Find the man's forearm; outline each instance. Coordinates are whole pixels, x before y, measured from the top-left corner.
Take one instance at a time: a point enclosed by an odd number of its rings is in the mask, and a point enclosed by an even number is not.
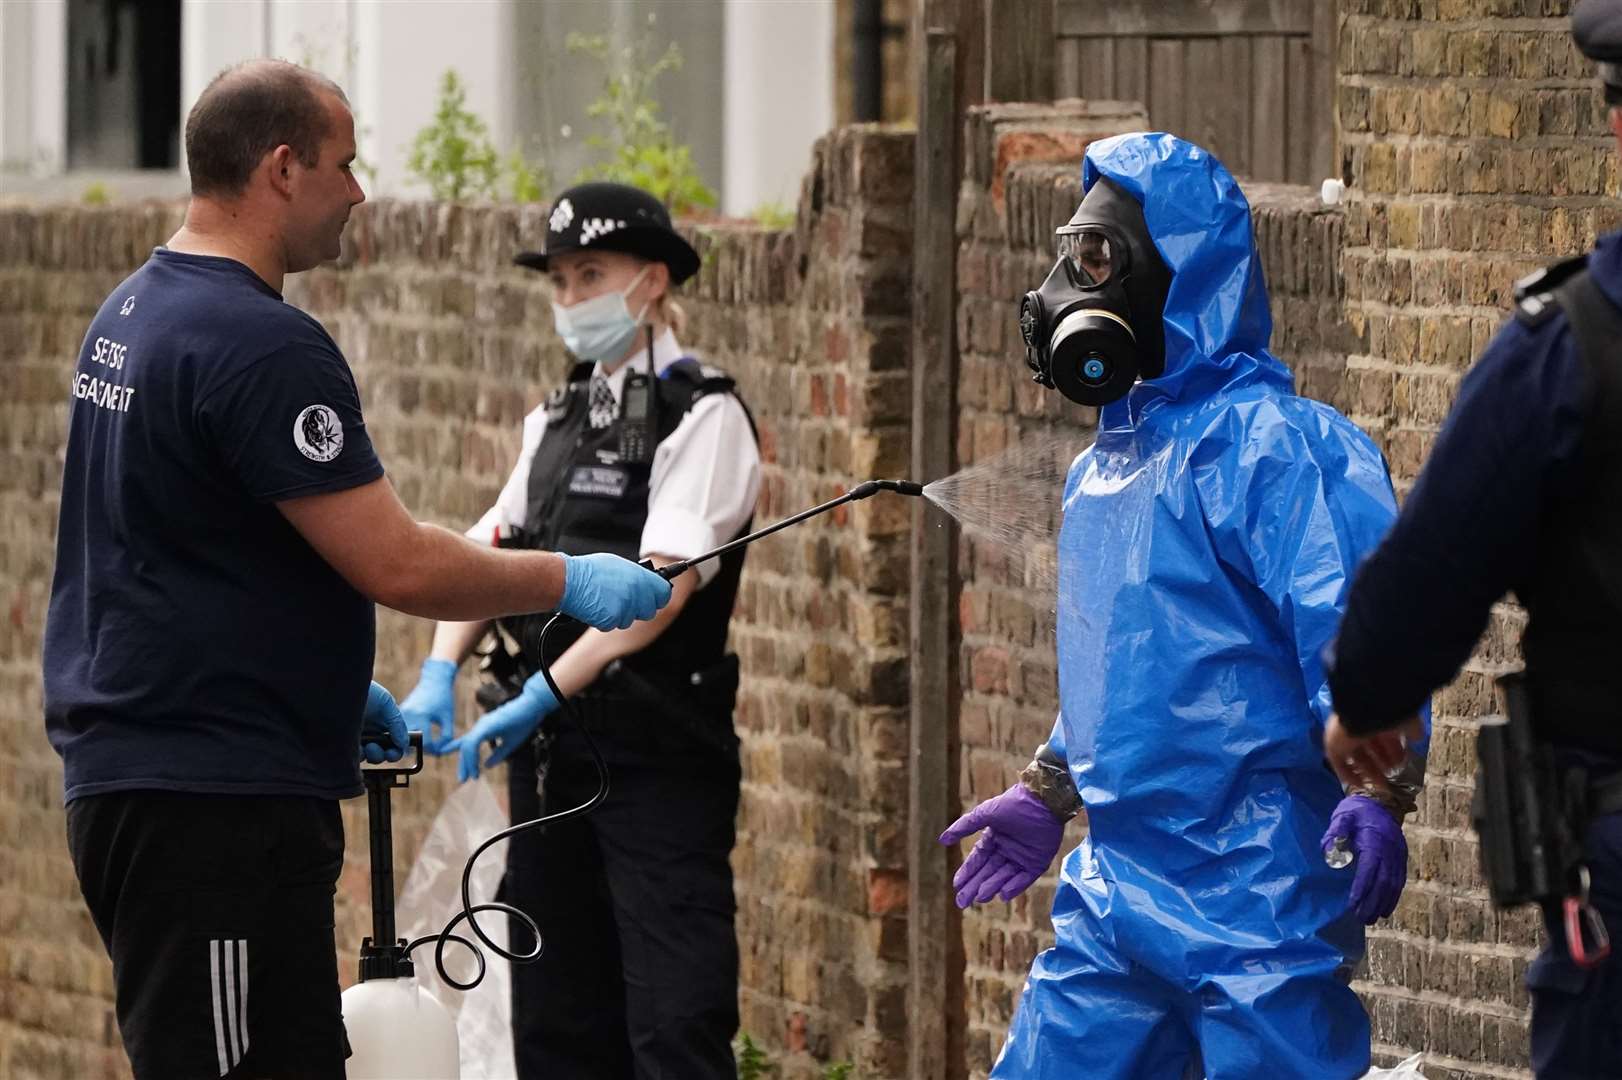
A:
[[[379,602],[408,614],[445,621],[478,622],[500,616],[551,610],[557,607],[564,591],[564,559],[557,553],[500,549],[476,544],[461,535],[435,525],[417,523],[406,550],[395,555],[392,579],[377,598]]]
[[[445,621],[480,621],[503,615],[552,610],[561,602],[565,583],[564,559],[556,553],[506,550],[482,546],[448,530],[413,520],[385,476],[358,487],[293,498],[275,504],[300,535],[355,589],[373,601],[409,614]]]

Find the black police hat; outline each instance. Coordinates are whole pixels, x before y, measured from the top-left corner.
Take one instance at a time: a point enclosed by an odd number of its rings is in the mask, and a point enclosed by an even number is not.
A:
[[[680,284],[699,270],[700,258],[691,245],[673,229],[668,211],[655,197],[633,186],[609,182],[594,182],[575,186],[561,193],[551,209],[543,250],[519,253],[515,258],[516,264],[541,271],[547,269],[549,257],[579,250],[614,250],[665,263],[669,267],[673,284]]]
[[[1611,105],[1622,105],[1622,0],[1583,0],[1572,15],[1572,32],[1578,49],[1586,57],[1598,62],[1600,78],[1605,85],[1605,101]]]

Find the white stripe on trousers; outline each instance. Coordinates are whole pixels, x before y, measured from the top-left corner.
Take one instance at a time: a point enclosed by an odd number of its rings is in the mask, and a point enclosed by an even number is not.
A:
[[[248,974],[247,941],[243,939],[231,940],[211,939],[209,943],[214,1035],[220,1076],[224,1076],[241,1061],[248,1049],[247,1014]]]

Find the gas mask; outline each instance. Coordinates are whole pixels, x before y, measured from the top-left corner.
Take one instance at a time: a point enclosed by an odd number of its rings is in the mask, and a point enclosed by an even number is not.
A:
[[[1163,314],[1171,276],[1150,238],[1140,203],[1108,178],[1098,179],[1068,224],[1056,231],[1058,261],[1042,285],[1022,298],[1019,324],[1034,380],[1083,405],[1100,406],[1123,397],[1139,378],[1152,379],[1165,371]]]

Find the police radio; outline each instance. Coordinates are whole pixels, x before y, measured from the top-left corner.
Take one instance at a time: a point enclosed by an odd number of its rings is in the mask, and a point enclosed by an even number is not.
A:
[[[622,462],[644,464],[651,462],[656,440],[657,387],[654,382],[653,333],[649,326],[646,371],[628,371],[622,395],[619,455]]]

